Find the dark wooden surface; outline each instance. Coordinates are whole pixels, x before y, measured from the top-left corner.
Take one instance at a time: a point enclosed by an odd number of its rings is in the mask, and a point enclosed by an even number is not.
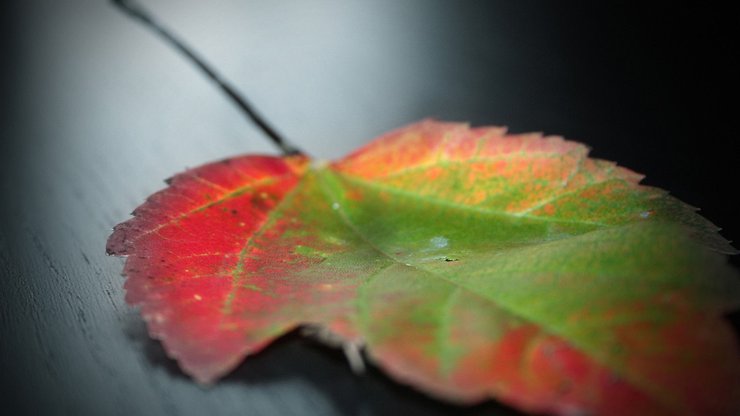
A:
[[[398,385],[374,370],[363,376],[352,375],[341,354],[293,334],[248,361],[212,388],[202,389],[181,373],[156,342],[149,339],[136,311],[123,302],[122,260],[103,255],[109,230],[175,172],[215,159],[243,152],[273,152],[269,145],[200,74],[166,46],[104,2],[35,0],[5,4],[2,13],[3,47],[0,236],[0,371],[2,410],[12,409],[15,414],[124,415],[134,414],[173,415],[229,414],[262,415],[509,414],[509,410],[492,403],[466,409],[445,404]],[[338,157],[380,133],[424,117],[508,125],[515,131],[541,130],[589,143],[595,154],[647,174],[647,183],[668,189],[725,228],[725,237],[740,239],[736,207],[728,201],[736,191],[736,118],[721,100],[736,97],[735,30],[730,11],[676,7],[667,9],[546,2],[310,2],[242,2],[221,0],[208,2],[145,2],[237,85],[283,133],[318,158]]]

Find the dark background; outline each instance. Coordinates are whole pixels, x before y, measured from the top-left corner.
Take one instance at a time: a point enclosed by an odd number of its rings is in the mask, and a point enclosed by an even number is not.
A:
[[[188,167],[238,153],[275,151],[189,63],[105,2],[33,0],[2,5],[2,86],[0,244],[0,391],[2,408],[21,414],[282,414],[494,414],[507,411],[493,403],[464,409],[440,403],[390,381],[375,370],[362,377],[352,376],[341,354],[292,334],[247,362],[212,389],[201,389],[164,356],[159,343],[149,340],[138,314],[123,302],[122,260],[103,255],[109,230],[162,184],[161,180]],[[385,131],[425,117],[509,126],[513,132],[542,131],[588,143],[594,156],[612,160],[647,175],[644,183],[667,189],[721,227],[726,238],[740,240],[740,227],[734,202],[739,154],[735,149],[737,99],[737,17],[728,8],[698,3],[662,7],[598,2],[319,1],[261,2],[213,1],[148,1],[144,2],[240,88],[282,132],[318,158],[336,158]]]

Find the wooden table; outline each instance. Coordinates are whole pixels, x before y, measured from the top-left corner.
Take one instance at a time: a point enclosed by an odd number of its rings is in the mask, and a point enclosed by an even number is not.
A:
[[[161,180],[185,168],[238,153],[275,153],[261,135],[191,66],[169,48],[104,2],[34,0],[3,6],[3,107],[0,225],[1,408],[14,408],[14,414],[127,415],[150,414],[194,415],[213,414],[275,415],[513,414],[495,403],[469,408],[449,406],[393,382],[375,370],[354,377],[340,352],[291,334],[248,361],[222,381],[207,390],[196,385],[167,358],[158,342],[150,340],[136,311],[124,303],[122,259],[105,257],[104,246],[111,229],[148,195],[164,186]],[[217,2],[145,2],[242,90],[281,131],[317,158],[336,158],[384,131],[428,116],[484,124],[505,124],[518,133],[535,129],[590,143],[594,154],[648,174],[647,183],[672,190],[680,199],[704,208],[705,216],[726,227],[726,237],[740,238],[735,206],[726,201],[736,190],[734,178],[739,160],[732,146],[738,130],[731,112],[718,101],[731,91],[738,65],[729,63],[731,27],[727,10],[627,9],[622,7],[533,2],[471,3],[414,1],[348,2]]]

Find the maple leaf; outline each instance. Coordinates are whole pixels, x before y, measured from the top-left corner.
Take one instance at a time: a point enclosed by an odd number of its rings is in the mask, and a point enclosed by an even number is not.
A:
[[[115,227],[107,247],[109,254],[128,256],[125,266],[127,302],[140,306],[152,337],[159,339],[184,371],[204,383],[212,382],[283,334],[303,325],[321,328],[325,341],[365,347],[368,358],[392,377],[438,397],[470,405],[492,397],[526,411],[565,414],[740,414],[740,363],[736,338],[721,315],[740,306],[740,282],[723,254],[735,252],[712,225],[690,207],[658,189],[637,184],[643,176],[606,161],[588,158],[585,145],[539,134],[506,135],[504,128],[470,128],[466,125],[427,120],[387,134],[334,164],[312,165],[306,157],[239,156],[193,169],[172,177],[169,187],[155,194],[133,212],[135,217]]]

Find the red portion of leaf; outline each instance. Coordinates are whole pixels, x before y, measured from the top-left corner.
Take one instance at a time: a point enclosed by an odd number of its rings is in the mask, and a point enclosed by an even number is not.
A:
[[[451,374],[440,373],[437,360],[425,351],[426,346],[434,342],[432,332],[384,343],[372,349],[372,356],[394,377],[411,385],[422,387],[426,391],[464,403],[480,402],[489,397],[495,397],[520,409],[537,413],[618,415],[631,414],[657,415],[670,414],[665,407],[634,387],[606,368],[598,364],[557,337],[544,333],[533,325],[524,325],[512,328],[502,340],[481,331],[486,324],[480,316],[471,313],[470,320],[457,320],[453,336],[462,336],[466,345],[465,356]],[[471,330],[470,325],[479,327]]]
[[[304,158],[283,159],[271,157],[245,156],[210,164],[178,175],[171,179],[170,187],[153,195],[134,211],[134,218],[117,226],[108,242],[107,253],[129,256],[123,273],[129,277],[126,283],[127,303],[142,306],[141,314],[148,324],[150,333],[155,338],[166,339],[165,347],[170,356],[177,359],[183,367],[201,381],[208,382],[232,368],[246,353],[258,350],[271,340],[271,336],[250,331],[252,323],[230,319],[222,310],[232,290],[233,271],[239,267],[240,255],[246,243],[265,222],[270,212],[297,183],[306,165]],[[251,306],[258,309],[272,300],[251,297]]]

